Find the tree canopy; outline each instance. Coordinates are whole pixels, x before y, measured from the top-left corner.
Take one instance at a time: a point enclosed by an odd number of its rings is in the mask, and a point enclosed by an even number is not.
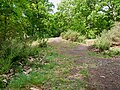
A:
[[[119,5],[120,1],[118,0],[62,0],[58,8],[59,11],[56,13],[58,24],[57,26],[60,26],[57,28],[67,29],[71,29],[77,31],[78,31],[83,34],[86,34],[88,38],[92,38],[91,35],[92,34],[94,38],[95,33],[96,35],[100,34],[104,29],[109,30],[112,26],[112,25],[115,21],[119,21],[120,17],[119,11],[120,9]]]

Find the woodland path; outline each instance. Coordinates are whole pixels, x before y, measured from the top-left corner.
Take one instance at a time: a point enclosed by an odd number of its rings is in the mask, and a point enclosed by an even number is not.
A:
[[[120,90],[120,57],[109,58],[105,58],[101,57],[100,56],[99,54],[95,55],[94,56],[94,52],[91,50],[90,46],[80,44],[76,45],[73,47],[68,47],[69,43],[70,45],[69,41],[64,40],[60,38],[53,38],[48,40],[49,44],[57,48],[58,50],[61,54],[65,54],[71,56],[73,56],[75,64],[76,64],[76,66],[80,66],[82,64],[86,65],[87,69],[89,72],[90,76],[86,78],[83,79],[86,81],[87,81],[88,85],[86,90]],[[77,68],[75,67],[75,68],[71,70],[72,75],[75,76],[77,72],[81,69],[79,67]]]

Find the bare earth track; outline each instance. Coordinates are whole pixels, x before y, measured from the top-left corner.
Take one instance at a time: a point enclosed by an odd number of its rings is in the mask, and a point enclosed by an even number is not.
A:
[[[70,56],[76,56],[76,59],[75,57],[74,62],[75,62],[77,66],[78,65],[82,63],[86,64],[89,71],[90,75],[87,79],[85,79],[88,83],[88,85],[86,89],[87,90],[120,90],[120,57],[114,58],[116,57],[112,58],[102,58],[94,56],[94,55],[91,56],[87,53],[91,53],[93,52],[90,48],[89,46],[83,45],[76,45],[76,46],[72,48],[68,47],[69,42],[61,39],[62,38],[53,38],[48,41],[50,45],[54,46],[55,47],[59,50],[61,54],[66,54]],[[76,74],[79,70],[76,68],[75,68],[71,70],[71,74]],[[64,43],[65,42],[67,43]]]

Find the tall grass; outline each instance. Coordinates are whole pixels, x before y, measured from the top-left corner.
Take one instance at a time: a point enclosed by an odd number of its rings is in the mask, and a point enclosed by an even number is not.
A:
[[[107,31],[103,31],[100,35],[99,37],[98,35],[96,42],[95,43],[95,47],[101,50],[101,51],[108,50],[109,50],[112,45],[120,45],[120,22],[116,22],[114,26],[111,30]]]
[[[68,30],[68,31],[61,33],[61,37],[64,39],[69,40],[75,42],[83,42],[84,41],[86,37],[80,34],[79,32],[71,30]]]

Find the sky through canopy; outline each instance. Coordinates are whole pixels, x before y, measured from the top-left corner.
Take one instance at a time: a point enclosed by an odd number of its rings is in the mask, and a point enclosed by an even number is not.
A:
[[[60,2],[62,0],[49,0],[49,2],[52,2],[55,6],[56,7],[52,10],[55,12],[57,11],[57,6]]]

